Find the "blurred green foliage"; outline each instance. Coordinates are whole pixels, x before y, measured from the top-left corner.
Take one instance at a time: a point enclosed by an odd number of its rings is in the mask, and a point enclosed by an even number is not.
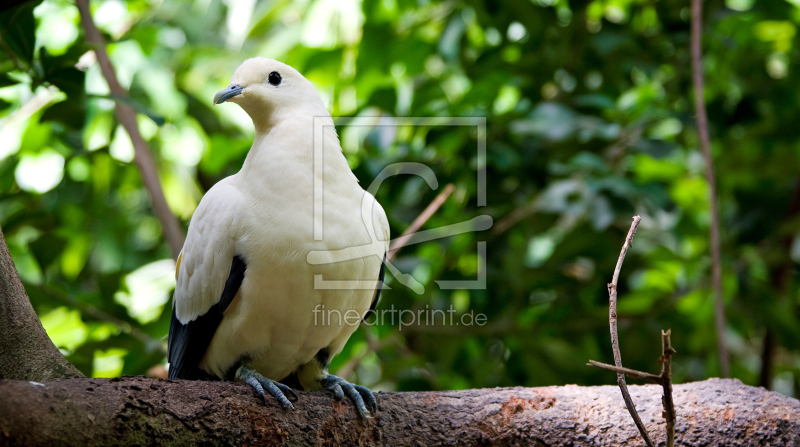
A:
[[[380,389],[416,390],[503,386],[612,383],[610,374],[584,366],[588,359],[610,361],[606,288],[632,215],[642,214],[643,223],[621,274],[619,311],[622,354],[627,367],[656,371],[660,328],[673,329],[675,380],[682,382],[718,375],[708,252],[709,206],[692,105],[687,1],[578,0],[492,1],[331,0],[277,1],[253,0],[111,0],[91,2],[94,18],[109,42],[109,54],[139,114],[140,128],[153,149],[169,205],[186,226],[203,192],[240,168],[254,135],[248,117],[235,106],[212,107],[211,99],[245,58],[258,55],[286,61],[315,83],[334,116],[391,117],[487,117],[487,207],[477,207],[477,134],[474,127],[339,127],[347,159],[364,186],[391,162],[421,162],[433,169],[441,186],[453,182],[456,191],[424,228],[437,228],[488,213],[494,220],[493,228],[405,247],[395,264],[425,286],[419,295],[391,278],[379,309],[454,309],[487,315],[486,325],[370,326],[358,330],[331,368],[349,364],[351,380]],[[86,375],[141,374],[163,361],[174,266],[134,164],[131,143],[113,115],[113,100],[84,39],[76,7],[66,0],[31,1],[0,15],[0,224],[33,303],[52,339]],[[800,277],[800,127],[796,122],[800,93],[800,40],[800,1],[713,0],[705,3],[704,64],[721,213],[727,329],[734,376],[750,384],[760,384],[765,346],[772,366],[765,383],[784,394],[797,395],[800,375]],[[389,178],[377,193],[397,237],[438,193],[416,176]],[[434,280],[472,280],[478,272],[478,241],[487,241],[487,290],[440,290]]]

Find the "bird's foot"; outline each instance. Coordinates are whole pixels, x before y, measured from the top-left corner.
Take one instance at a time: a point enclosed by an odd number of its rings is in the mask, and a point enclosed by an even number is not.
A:
[[[248,365],[241,365],[236,372],[236,380],[247,384],[253,387],[266,402],[267,399],[265,391],[272,395],[281,404],[284,409],[292,410],[295,408],[287,398],[286,394],[292,395],[295,401],[299,399],[296,393],[289,387],[281,383],[264,377]]]
[[[365,419],[371,418],[370,412],[368,411],[367,406],[374,412],[378,410],[376,399],[372,392],[367,388],[363,386],[351,384],[344,379],[333,375],[329,374],[320,380],[322,387],[333,392],[337,400],[341,400],[346,395],[354,404],[360,416]]]

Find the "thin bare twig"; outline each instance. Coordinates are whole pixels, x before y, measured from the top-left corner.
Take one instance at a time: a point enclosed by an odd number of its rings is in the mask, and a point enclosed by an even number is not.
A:
[[[521,221],[535,214],[540,205],[541,195],[539,195],[534,200],[527,204],[512,211],[497,222],[492,228],[490,232],[490,237],[496,236],[504,232]]]
[[[440,193],[436,197],[422,212],[400,236],[394,240],[387,254],[387,259],[390,263],[399,250],[403,248],[409,240],[427,221],[442,205],[445,201],[452,193],[454,189],[453,183],[446,185]]]
[[[642,380],[657,384],[662,384],[661,376],[649,373],[623,367],[619,367],[612,365],[592,360],[590,360],[588,365],[626,375],[631,378]]]
[[[171,249],[173,259],[177,259],[182,248],[185,236],[176,217],[169,208],[164,195],[150,148],[141,135],[136,119],[136,112],[129,106],[119,101],[115,101],[115,109],[117,118],[128,134],[134,147],[135,161],[144,185],[150,195],[154,211],[162,226],[164,236]],[[113,66],[105,49],[106,45],[103,37],[93,21],[89,6],[89,0],[76,0],[87,42],[93,47],[98,63],[113,95],[124,98],[128,98],[128,93],[119,83]]]
[[[702,0],[692,0],[691,45],[692,64],[696,114],[700,146],[705,162],[705,175],[709,188],[709,195],[711,219],[710,230],[710,243],[712,267],[712,282],[715,299],[715,321],[722,377],[729,377],[729,364],[727,344],[725,338],[725,329],[726,325],[723,295],[721,258],[717,196],[712,156],[710,146],[709,128],[704,98],[704,81],[703,77],[701,41],[702,37]]]
[[[609,302],[609,319],[612,347],[615,364],[616,368],[622,368],[622,364],[618,338],[616,306],[617,302],[617,285],[619,276],[624,259],[635,235],[638,226],[642,218],[637,215],[634,218],[618,259],[613,276],[612,282],[608,284]],[[636,410],[625,381],[625,374],[617,371],[617,381],[627,408],[637,427],[641,435],[649,447],[654,447],[654,444],[646,430]]]

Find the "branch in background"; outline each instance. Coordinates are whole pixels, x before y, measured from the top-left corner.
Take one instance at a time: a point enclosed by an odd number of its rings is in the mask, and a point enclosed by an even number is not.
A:
[[[767,389],[771,389],[774,364],[774,353],[776,346],[775,339],[771,329],[767,328],[764,338],[761,356],[761,368],[758,385]]]
[[[387,254],[387,261],[391,262],[396,255],[396,253],[404,247],[408,241],[427,221],[442,205],[445,201],[452,193],[454,189],[453,183],[447,185],[399,237],[394,240]]]
[[[178,257],[182,248],[185,236],[176,217],[169,208],[164,195],[153,158],[149,146],[140,133],[136,119],[136,112],[128,105],[121,101],[115,101],[115,111],[120,124],[124,127],[130,138],[135,151],[135,161],[140,173],[144,185],[150,195],[154,211],[162,226],[164,237],[169,245],[174,259]],[[105,49],[106,44],[103,37],[93,21],[91,14],[88,0],[76,0],[87,41],[92,46],[104,77],[108,83],[111,94],[124,99],[129,97],[128,93],[118,82],[114,68]]]
[[[704,100],[704,81],[703,77],[701,41],[702,37],[702,0],[692,0],[691,47],[696,116],[701,150],[705,161],[705,175],[709,188],[709,196],[711,217],[710,230],[710,243],[712,267],[712,282],[715,299],[715,321],[722,377],[729,377],[729,362],[727,344],[725,338],[725,329],[726,325],[723,295],[721,256],[719,229],[719,222],[716,187],[711,150],[707,115]]]
[[[490,237],[496,236],[504,232],[522,220],[527,218],[535,213],[538,209],[541,195],[538,195],[532,202],[514,210],[498,221],[493,227],[490,233]]]
[[[795,263],[791,256],[792,247],[794,242],[794,233],[789,231],[781,231],[778,241],[778,248],[781,253],[779,265],[770,270],[770,280],[779,294],[779,300],[787,302],[792,300],[792,280]],[[766,328],[761,356],[761,370],[758,385],[771,390],[777,344],[774,325],[775,321],[768,319],[765,323]],[[785,214],[782,220],[781,227],[790,222],[793,227],[797,225],[800,212],[800,179],[795,179],[796,184]],[[767,244],[762,244],[758,255],[767,257],[769,251],[776,248],[766,239]]]
[[[659,376],[622,367],[617,328],[616,304],[617,300],[617,286],[622,264],[641,220],[640,216],[635,216],[618,259],[611,283],[608,284],[609,300],[609,321],[615,366],[610,365],[590,360],[589,365],[616,372],[617,376],[617,381],[627,408],[646,444],[650,447],[655,446],[639,417],[628,390],[624,375],[662,385],[663,391],[662,402],[663,410],[662,414],[666,421],[666,429],[667,447],[674,447],[676,416],[672,393],[671,366],[671,357],[675,352],[671,345],[670,336],[671,330],[662,331],[662,354],[658,361],[663,365]]]
[[[74,377],[82,377],[81,373],[71,364],[64,357],[48,337],[29,300],[18,274],[0,228],[0,341],[0,379],[10,379],[42,382]]]

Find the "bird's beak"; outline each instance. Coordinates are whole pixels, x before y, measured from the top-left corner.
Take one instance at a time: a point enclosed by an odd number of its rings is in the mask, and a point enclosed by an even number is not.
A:
[[[215,95],[213,101],[214,105],[226,102],[228,99],[232,98],[241,94],[244,88],[236,85],[232,85],[227,88],[220,91]]]

